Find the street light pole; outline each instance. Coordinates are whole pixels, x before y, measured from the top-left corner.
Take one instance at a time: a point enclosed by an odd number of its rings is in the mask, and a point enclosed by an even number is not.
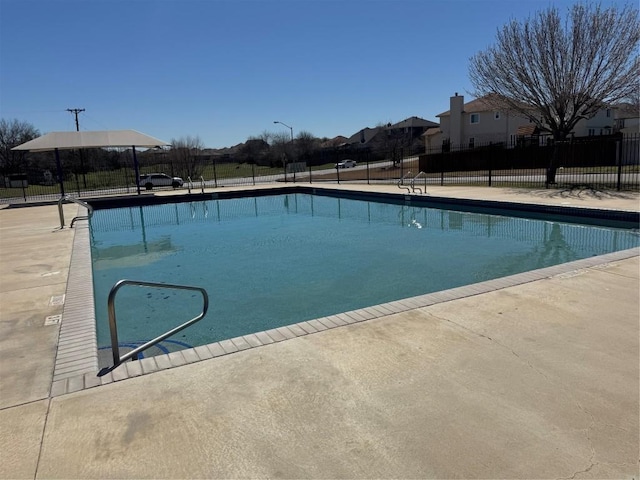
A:
[[[294,139],[293,132],[293,128],[290,126],[282,122],[278,121],[275,121],[272,123],[277,124],[281,124],[286,127],[290,129],[291,137],[291,141],[292,143]]]
[[[291,137],[291,147],[293,150],[294,146],[293,141],[294,141],[293,132],[293,128],[290,126],[280,121],[274,121],[274,124],[281,124],[286,127],[290,129]],[[286,163],[286,158],[283,162],[284,170],[284,178],[285,182],[287,182],[287,178],[286,174],[287,170]],[[294,172],[294,184],[295,182],[295,170]],[[292,157],[293,159],[293,154]]]

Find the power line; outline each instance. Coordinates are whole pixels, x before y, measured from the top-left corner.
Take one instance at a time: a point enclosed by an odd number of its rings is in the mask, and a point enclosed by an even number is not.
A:
[[[85,121],[85,125],[87,120],[90,122],[92,122],[97,125],[102,129],[105,130],[109,130],[109,127],[103,123],[99,121],[85,113],[84,115]]]

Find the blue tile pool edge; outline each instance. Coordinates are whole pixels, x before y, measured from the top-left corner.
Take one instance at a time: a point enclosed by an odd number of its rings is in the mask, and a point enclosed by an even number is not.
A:
[[[102,377],[97,376],[98,366],[97,340],[89,231],[88,222],[82,221],[76,224],[66,295],[67,300],[64,305],[53,378],[50,393],[51,397],[67,394],[110,383],[271,344],[343,326],[362,322],[437,304],[490,292],[605,264],[640,256],[640,247],[611,253],[441,291],[394,301],[246,335],[210,344],[146,358],[139,361],[127,362]],[[79,215],[86,215],[84,208],[79,207]]]

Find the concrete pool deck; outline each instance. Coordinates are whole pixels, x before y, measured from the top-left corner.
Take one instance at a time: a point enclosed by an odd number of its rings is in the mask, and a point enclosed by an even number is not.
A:
[[[59,396],[51,392],[60,327],[56,316],[62,312],[75,231],[60,228],[55,205],[0,210],[0,478],[236,478],[240,477],[337,478],[639,478],[640,264],[637,251],[627,258],[594,262],[587,267],[568,266],[560,273],[526,283],[440,303],[173,368]],[[638,194],[623,193],[598,196],[566,192],[454,187],[429,187],[429,195],[634,211],[640,210]],[[320,185],[324,187],[399,193],[396,186]],[[64,205],[67,219],[76,215],[77,205]]]

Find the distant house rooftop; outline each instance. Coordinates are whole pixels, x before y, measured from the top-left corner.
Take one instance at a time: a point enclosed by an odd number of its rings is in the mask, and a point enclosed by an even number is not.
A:
[[[463,113],[478,113],[505,109],[505,107],[501,106],[500,97],[496,95],[486,95],[486,96],[472,100],[463,105]],[[451,111],[448,110],[435,116],[438,117],[445,117],[450,116]]]
[[[440,127],[433,127],[435,128],[430,128],[425,131],[422,135],[428,137],[442,133],[442,129],[441,131]]]
[[[402,121],[392,125],[387,128],[393,129],[408,128],[431,128],[439,125],[435,122],[429,121],[425,119],[416,116],[412,116]]]

